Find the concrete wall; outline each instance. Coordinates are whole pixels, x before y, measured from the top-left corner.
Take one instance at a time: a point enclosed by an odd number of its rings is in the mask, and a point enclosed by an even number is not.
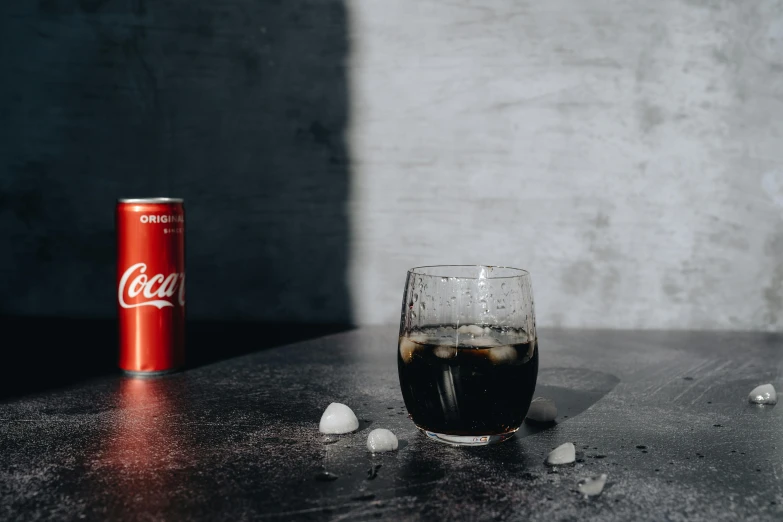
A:
[[[475,2],[352,0],[348,4],[351,52],[349,76],[352,240],[349,276],[355,320],[360,323],[397,322],[406,268],[423,264],[474,263],[501,264],[527,268],[532,272],[539,324],[582,327],[779,329],[783,324],[783,7],[782,1],[534,1],[490,0]]]
[[[188,316],[270,322],[396,323],[406,269],[419,264],[488,262],[531,269],[540,325],[599,327],[781,329],[783,315],[783,1],[550,1],[300,0],[274,1],[15,0],[0,3],[0,283],[0,316],[115,317],[113,204],[116,197],[184,196],[188,213]]]

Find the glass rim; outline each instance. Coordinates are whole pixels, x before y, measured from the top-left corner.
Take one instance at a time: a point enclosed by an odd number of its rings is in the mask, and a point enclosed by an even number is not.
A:
[[[497,276],[489,276],[485,279],[509,279],[530,277],[530,272],[524,269],[507,266],[496,265],[466,264],[451,264],[447,265],[424,265],[415,267],[408,269],[408,273],[420,276],[474,280],[479,279],[479,276],[466,276],[440,275],[433,273],[426,273],[421,271],[422,269],[476,268],[501,269],[513,271],[518,273],[513,275]]]

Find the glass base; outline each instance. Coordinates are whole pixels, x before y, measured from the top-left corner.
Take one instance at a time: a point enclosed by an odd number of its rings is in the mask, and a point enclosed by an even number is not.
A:
[[[436,433],[419,428],[424,432],[429,439],[454,446],[485,446],[491,444],[499,443],[509,439],[516,433],[516,429],[503,434],[485,435],[472,435],[466,436],[442,434]]]

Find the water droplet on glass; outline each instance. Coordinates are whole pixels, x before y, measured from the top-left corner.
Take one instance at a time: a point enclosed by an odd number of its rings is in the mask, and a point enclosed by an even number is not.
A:
[[[426,305],[424,301],[423,300],[420,304],[421,309],[424,310],[426,309]]]
[[[412,310],[411,309],[411,314],[412,318],[416,318],[417,316],[416,312]]]
[[[419,297],[417,293],[414,293],[413,300],[413,302],[417,302]]]

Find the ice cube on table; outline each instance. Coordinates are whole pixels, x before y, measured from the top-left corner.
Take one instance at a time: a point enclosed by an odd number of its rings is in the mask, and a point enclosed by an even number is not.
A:
[[[559,446],[549,453],[546,460],[546,464],[553,466],[568,464],[575,462],[575,448],[574,444],[569,442],[570,443],[565,443]]]
[[[557,408],[555,402],[551,399],[543,397],[537,397],[532,401],[526,417],[526,420],[536,423],[546,423],[553,422],[557,416]]]
[[[607,481],[607,474],[601,474],[597,476],[585,479],[578,484],[578,490],[586,497],[600,495]]]
[[[367,439],[367,447],[370,452],[375,453],[393,451],[398,450],[398,438],[388,429],[379,428],[371,431]]]
[[[748,398],[750,403],[769,405],[775,405],[777,401],[776,391],[772,384],[764,384],[753,389],[750,393]]]
[[[343,434],[355,431],[359,426],[359,421],[351,408],[344,404],[333,402],[325,410],[320,420],[319,427],[320,432],[326,434]]]

